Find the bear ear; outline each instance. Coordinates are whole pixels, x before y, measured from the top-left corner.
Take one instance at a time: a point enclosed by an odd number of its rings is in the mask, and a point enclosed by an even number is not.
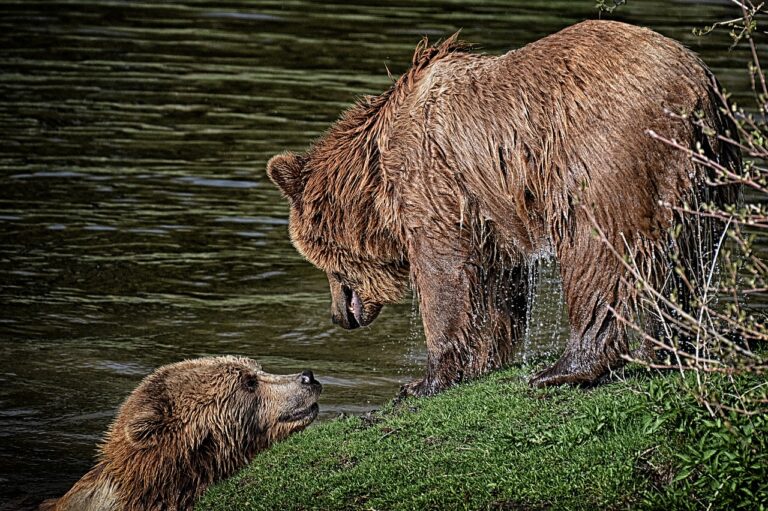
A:
[[[270,179],[280,188],[283,193],[289,200],[294,201],[298,200],[301,196],[305,182],[303,168],[305,159],[291,152],[285,152],[271,158],[267,164],[267,172]]]
[[[146,447],[153,444],[163,424],[162,418],[153,410],[139,413],[131,417],[124,429],[126,436],[130,442],[140,448]]]

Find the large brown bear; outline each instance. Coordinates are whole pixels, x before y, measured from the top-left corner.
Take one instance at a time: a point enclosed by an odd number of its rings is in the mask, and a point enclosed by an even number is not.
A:
[[[322,389],[309,370],[293,375],[274,375],[263,372],[259,364],[248,358],[227,356],[189,360],[161,367],[143,381],[124,402],[101,447],[100,461],[61,498],[44,502],[39,509],[58,511],[178,511],[192,508],[195,501],[208,486],[246,465],[257,452],[310,424],[318,414],[317,399]]]
[[[707,187],[705,170],[692,162],[689,155],[651,138],[649,129],[736,169],[740,161],[716,136],[729,130],[715,79],[700,60],[683,46],[650,30],[615,22],[586,21],[499,57],[471,53],[453,37],[436,46],[419,45],[411,68],[382,95],[362,98],[304,155],[285,153],[271,158],[267,172],[290,202],[290,235],[295,246],[309,261],[327,272],[331,288],[333,321],[348,329],[370,324],[385,304],[399,299],[410,281],[418,297],[427,340],[428,360],[426,376],[403,387],[403,394],[426,395],[505,364],[524,331],[535,259],[552,255],[559,261],[571,330],[565,353],[555,365],[531,378],[534,385],[593,382],[619,363],[629,350],[628,336],[616,313],[629,314],[637,278],[626,270],[617,254],[634,262],[653,283],[676,282],[668,254],[676,242],[692,260],[691,246],[700,236],[704,244],[713,233],[687,227],[674,239],[670,227],[683,221],[674,208],[696,201],[724,201],[727,194]],[[618,253],[594,235],[601,231]],[[683,119],[669,115],[669,111],[690,114]],[[699,264],[683,261],[694,273]]]

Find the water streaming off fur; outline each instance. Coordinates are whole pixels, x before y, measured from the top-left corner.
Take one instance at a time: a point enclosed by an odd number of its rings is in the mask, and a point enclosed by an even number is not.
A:
[[[401,383],[419,374],[425,360],[423,336],[412,299],[388,308],[370,328],[346,333],[329,324],[329,293],[324,276],[300,259],[286,238],[286,205],[263,175],[267,157],[285,149],[300,150],[323,131],[358,94],[382,92],[389,82],[386,69],[402,73],[421,34],[439,39],[463,27],[463,36],[493,54],[521,45],[595,14],[592,0],[501,2],[417,1],[379,3],[230,0],[226,2],[184,1],[168,5],[134,2],[42,2],[21,0],[0,3],[0,234],[1,313],[0,324],[0,501],[13,507],[62,492],[91,465],[95,444],[122,399],[152,368],[187,357],[231,353],[255,356],[273,373],[312,368],[325,385],[322,418],[365,411],[389,400]],[[630,3],[620,18],[656,28],[698,50],[727,86],[744,91],[746,77],[722,39],[699,40],[690,34],[691,23],[727,17],[727,9],[716,3],[647,1]],[[521,358],[528,360],[560,347],[566,333],[555,266],[545,263]]]

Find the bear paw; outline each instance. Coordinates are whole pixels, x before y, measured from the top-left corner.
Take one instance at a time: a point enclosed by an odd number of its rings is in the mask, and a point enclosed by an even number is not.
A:
[[[436,395],[443,387],[438,384],[434,381],[424,378],[425,379],[414,380],[400,387],[400,391],[395,401],[399,401],[411,396],[416,397],[422,397]]]
[[[550,386],[556,386],[565,384],[576,385],[591,385],[596,383],[605,371],[599,370],[592,368],[585,370],[572,369],[564,366],[568,366],[559,362],[551,367],[537,373],[530,378],[529,385],[540,388]]]

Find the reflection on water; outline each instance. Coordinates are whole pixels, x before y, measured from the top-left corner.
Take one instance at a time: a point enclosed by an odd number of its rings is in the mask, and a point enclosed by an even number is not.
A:
[[[361,94],[380,92],[389,84],[386,69],[402,73],[421,34],[441,38],[463,27],[463,37],[496,54],[596,14],[591,1],[460,2],[456,0],[377,3],[190,1],[168,5],[132,2],[43,2],[18,0],[0,3],[0,285],[0,354],[0,499],[12,506],[61,493],[91,465],[95,444],[122,399],[153,367],[188,357],[227,353],[255,356],[272,373],[312,368],[327,387],[321,402],[324,418],[367,410],[389,400],[402,382],[418,374],[424,361],[423,339],[411,300],[387,308],[375,324],[360,332],[344,332],[330,325],[328,287],[323,275],[302,261],[286,237],[286,205],[263,175],[266,159],[284,149],[301,150]],[[715,3],[635,1],[618,14],[678,38],[701,53],[727,86],[743,90],[745,77],[723,40],[694,38],[690,25],[725,16],[728,8]],[[526,357],[551,350],[564,337],[555,269],[542,276],[533,336],[525,344]]]

